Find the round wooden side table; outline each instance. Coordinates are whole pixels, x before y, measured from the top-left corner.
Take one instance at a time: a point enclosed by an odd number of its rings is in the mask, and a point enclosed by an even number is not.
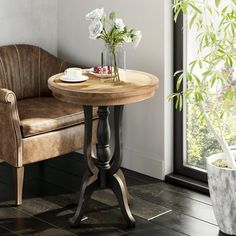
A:
[[[88,74],[89,80],[79,83],[67,83],[60,80],[63,73],[52,76],[48,81],[49,88],[52,90],[54,96],[61,101],[78,104],[83,106],[85,119],[84,155],[87,157],[88,169],[83,177],[78,206],[75,214],[70,220],[71,225],[75,227],[79,225],[83,216],[89,199],[94,191],[100,188],[111,188],[117,198],[123,215],[129,227],[135,227],[135,221],[130,210],[129,205],[131,201],[131,197],[128,192],[123,172],[120,168],[122,160],[122,116],[124,105],[139,102],[151,98],[159,86],[159,80],[153,75],[139,71],[128,70],[120,72],[121,81],[113,83],[110,79],[98,78],[92,75]],[[96,145],[97,157],[92,156],[92,130],[93,106],[97,106],[99,119],[97,131],[97,143]],[[109,106],[114,106],[114,124],[115,146],[113,155],[111,155],[109,144],[111,134],[109,122]]]

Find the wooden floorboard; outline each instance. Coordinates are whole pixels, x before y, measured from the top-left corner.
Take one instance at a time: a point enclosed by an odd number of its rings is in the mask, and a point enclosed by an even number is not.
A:
[[[173,210],[190,216],[216,225],[217,224],[214,215],[212,207],[207,204],[202,203],[191,199],[187,198],[181,196],[176,193],[165,191],[155,191],[155,187],[152,183],[151,185],[146,184],[142,186],[141,185],[137,187],[135,186],[130,187],[130,191],[131,195],[138,196],[138,197],[150,202],[154,203]]]
[[[15,233],[10,231],[2,226],[0,226],[0,235],[9,236],[13,236],[18,234]]]
[[[68,220],[74,213],[76,209],[72,199],[80,188],[81,181],[86,165],[82,156],[76,153],[73,153],[38,164],[28,165],[25,169],[24,194],[23,205],[16,207],[14,205],[14,188],[12,182],[12,168],[5,163],[0,163],[0,235],[58,235],[115,236],[129,235],[136,236],[182,236],[186,235],[195,236],[217,236],[222,235],[219,230],[214,217],[209,196],[177,186],[143,175],[124,169],[128,187],[130,192],[134,198],[134,203],[131,207],[131,211],[133,212],[137,225],[135,229],[127,229],[116,200],[112,192],[108,190],[97,191],[93,196],[85,213],[88,219],[83,221],[80,228],[74,229],[69,226]]]
[[[173,211],[169,213],[161,216],[153,220],[152,222],[162,226],[173,230],[179,232],[189,235],[194,236],[200,236],[221,235],[217,226],[211,224],[190,216],[174,211]]]
[[[184,196],[185,197],[202,202],[207,204],[212,205],[210,198],[207,195],[194,191],[184,188],[178,185],[174,185],[172,184],[166,183],[163,181],[155,179],[151,177],[140,174],[136,172],[125,169],[124,168],[124,173],[125,173],[127,177],[134,179],[141,183],[147,183],[151,184],[152,183],[156,184],[156,189],[164,190],[172,192],[177,193]]]

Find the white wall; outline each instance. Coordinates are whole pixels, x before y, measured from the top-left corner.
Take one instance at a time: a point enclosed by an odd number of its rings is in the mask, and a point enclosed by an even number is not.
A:
[[[167,102],[166,98],[171,90],[172,79],[172,46],[171,41],[172,37],[171,32],[171,0],[149,0],[148,2],[143,0],[121,0],[117,1],[99,0],[72,0],[68,1],[64,0],[19,0],[0,0],[0,45],[4,45],[16,43],[25,43],[37,45],[45,49],[66,59],[72,62],[81,63],[87,65],[94,65],[100,63],[100,53],[104,44],[100,41],[93,41],[88,38],[88,24],[85,20],[86,13],[97,7],[105,7],[106,11],[116,10],[117,12],[127,25],[142,30],[143,34],[143,38],[140,45],[137,49],[133,49],[131,45],[126,46],[127,56],[127,67],[131,69],[143,70],[156,75],[160,80],[160,88],[153,99],[144,102],[127,106],[125,110],[124,119],[124,160],[123,165],[128,168],[156,177],[163,179],[165,174],[172,171],[172,112],[171,105]]]
[[[31,44],[39,46],[45,49],[54,54],[57,54],[57,5],[58,1],[56,0],[0,0],[0,45],[5,45],[19,43]]]
[[[168,101],[167,96],[173,92],[173,72],[174,74],[173,67],[173,19],[172,0],[165,0],[165,21],[164,19],[165,25],[165,43],[164,48],[165,46],[164,74],[165,72],[164,81],[164,95],[163,99],[164,105],[164,153],[165,151],[164,158],[165,162],[164,173],[165,175],[173,172],[173,103]]]
[[[148,101],[136,104],[126,106],[124,117],[124,166],[148,175],[163,179],[165,174],[172,171],[172,135],[171,104],[168,103],[166,98],[171,90],[172,78],[171,30],[171,0],[128,0],[111,1],[105,0],[72,0],[68,1],[64,0],[0,0],[0,45],[16,43],[27,43],[37,45],[43,48],[68,60],[72,62],[81,63],[87,65],[94,65],[100,63],[100,53],[103,47],[103,43],[97,40],[93,41],[88,38],[88,23],[85,19],[86,13],[97,7],[104,7],[107,12],[115,10],[124,21],[129,26],[139,29],[143,32],[143,38],[139,46],[136,50],[130,45],[126,46],[127,56],[127,67],[131,69],[143,70],[156,75],[160,80],[160,88],[154,97]]]
[[[126,45],[127,59],[127,68],[132,69],[143,70],[147,72],[155,74],[160,80],[160,88],[154,97],[148,101],[126,106],[124,117],[124,158],[123,165],[128,168],[158,178],[163,179],[165,174],[172,171],[172,132],[171,105],[167,102],[166,97],[171,90],[172,78],[171,31],[172,31],[171,22],[171,0],[128,0],[111,1],[107,0],[72,0],[68,1],[64,0],[58,0],[58,50],[59,56],[73,62],[89,65],[98,65],[100,62],[100,53],[103,47],[103,43],[97,39],[96,41],[88,39],[88,27],[89,23],[85,19],[86,13],[96,8],[104,7],[106,12],[115,10],[128,26],[140,29],[143,33],[143,38],[140,45],[137,49],[133,49],[131,45]]]

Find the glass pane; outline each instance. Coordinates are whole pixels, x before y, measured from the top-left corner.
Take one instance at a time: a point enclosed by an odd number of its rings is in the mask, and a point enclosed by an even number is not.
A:
[[[184,147],[186,151],[184,160],[184,165],[189,166],[196,168],[199,168],[204,171],[206,168],[206,157],[207,157],[213,154],[221,152],[221,149],[214,137],[214,136],[208,129],[206,122],[200,123],[198,118],[200,114],[200,110],[196,108],[194,102],[190,102],[187,104],[185,104],[184,113]],[[193,27],[191,30],[187,27],[186,19],[185,17],[184,30],[184,68],[187,69],[190,62],[197,58],[197,50],[199,46],[196,37],[198,33]],[[232,147],[236,144],[236,126],[235,122],[231,124],[232,129],[224,135],[226,139]],[[193,72],[199,75],[201,70],[198,71]],[[226,4],[228,0],[224,3]]]

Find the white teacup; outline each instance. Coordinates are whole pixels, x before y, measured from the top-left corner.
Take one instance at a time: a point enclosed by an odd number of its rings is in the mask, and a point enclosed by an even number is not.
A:
[[[82,69],[80,68],[69,68],[65,70],[65,75],[70,79],[75,80],[81,77],[82,75]]]

